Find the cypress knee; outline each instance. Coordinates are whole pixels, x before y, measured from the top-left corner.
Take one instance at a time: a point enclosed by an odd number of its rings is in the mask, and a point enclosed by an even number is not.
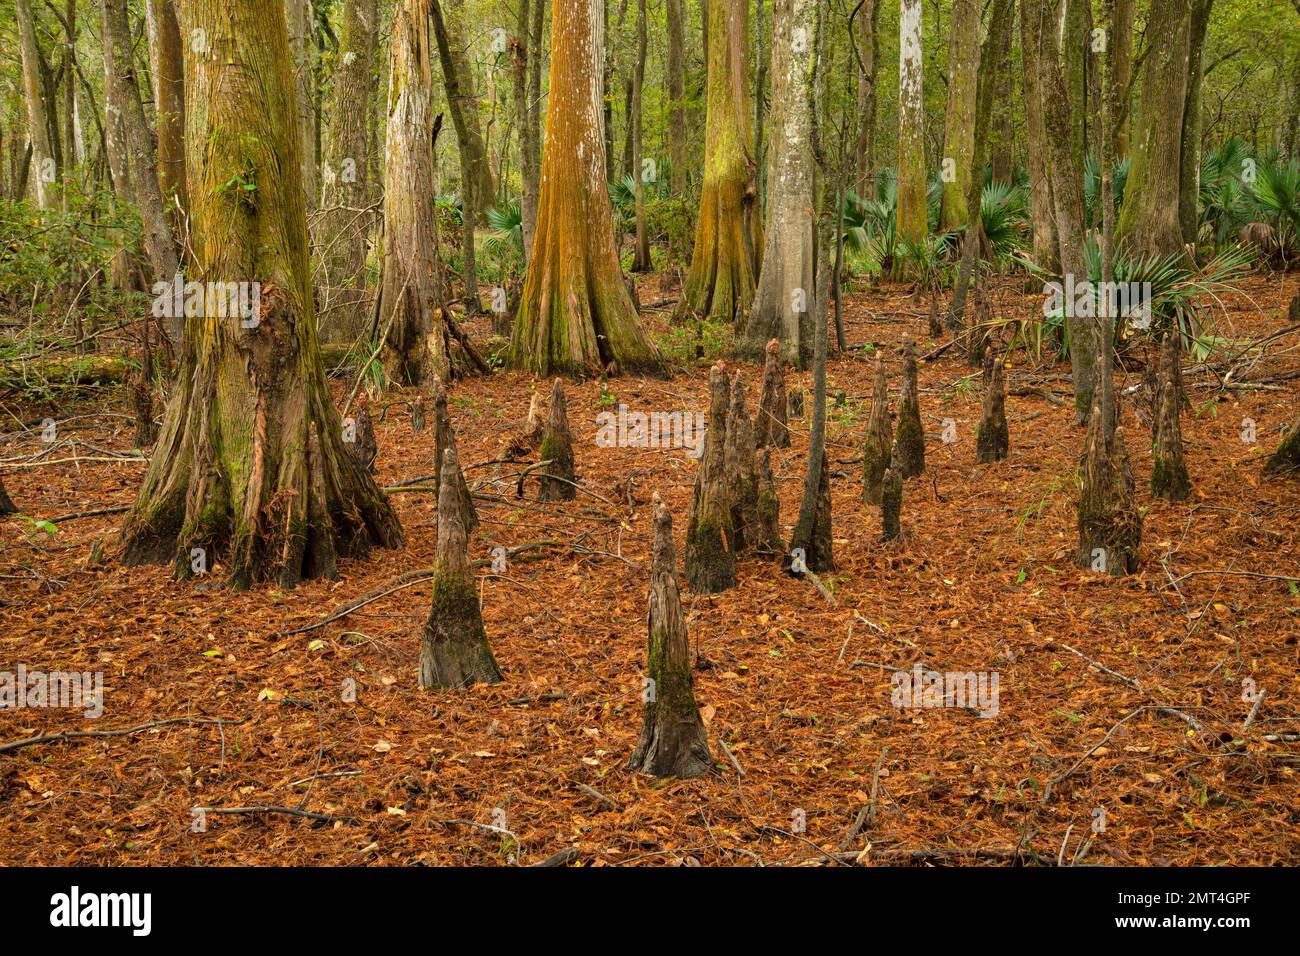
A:
[[[891,465],[884,473],[882,480],[881,510],[883,529],[883,538],[887,540],[898,539],[901,535],[901,509],[903,490],[903,481],[899,471]]]
[[[710,372],[710,409],[705,440],[694,487],[686,540],[684,568],[686,579],[691,589],[699,593],[717,593],[736,586],[736,561],[731,504],[725,478],[726,424],[729,406],[727,377],[721,365],[715,365]]]
[[[754,428],[748,413],[743,385],[738,371],[732,381],[724,454],[724,464],[732,517],[735,551],[739,554],[754,547],[757,539],[757,478],[755,466]]]
[[[458,458],[455,433],[450,417],[447,394],[441,383],[436,380],[433,387],[435,446],[435,463],[441,463],[449,449]],[[467,534],[473,534],[479,524],[471,493],[458,465],[455,472],[456,493],[461,515],[461,519]],[[438,465],[438,478],[436,486],[440,495],[443,472],[442,466]]]
[[[758,459],[757,470],[757,532],[752,546],[761,554],[781,554],[785,551],[780,536],[780,502],[776,489],[770,461],[771,453],[770,448],[764,448]]]
[[[424,688],[462,688],[477,683],[498,683],[502,677],[489,645],[483,623],[473,575],[467,557],[467,533],[463,522],[455,483],[460,471],[455,450],[447,449],[444,453],[439,485],[437,546],[430,613],[423,630],[419,662],[419,687]]]
[[[878,354],[876,359],[871,410],[866,432],[863,455],[863,501],[868,504],[881,505],[881,484],[883,476],[891,461],[891,447],[893,440],[892,427],[889,416],[887,383],[883,354]]]
[[[1300,421],[1296,421],[1277,449],[1266,464],[1263,473],[1268,476],[1287,475],[1300,469]]]
[[[903,382],[900,399],[899,416],[891,464],[896,467],[903,478],[916,477],[924,472],[925,464],[924,432],[920,418],[915,347],[909,335],[905,336],[903,346]]]
[[[994,355],[992,349],[985,355],[983,372],[984,392],[981,418],[977,428],[977,462],[988,463],[1004,460],[1008,456],[1009,436],[1005,410],[1005,381],[1003,357]]]
[[[425,426],[426,416],[427,413],[425,404],[422,398],[417,398],[410,404],[410,423],[413,434],[418,434],[422,432]]]
[[[8,495],[3,483],[3,479],[0,479],[0,516],[3,516],[17,513],[18,509]]]
[[[709,774],[712,765],[705,728],[694,696],[687,630],[681,607],[676,574],[671,517],[656,492],[653,506],[654,540],[648,602],[647,669],[650,682],[646,685],[641,735],[626,767],[661,777],[693,778]]]
[[[1153,468],[1151,480],[1151,491],[1154,496],[1173,502],[1186,500],[1191,494],[1191,486],[1184,459],[1181,433],[1180,414],[1183,397],[1180,359],[1181,333],[1175,328],[1166,333],[1161,349],[1158,396],[1155,405],[1153,424]]]
[[[780,342],[773,338],[766,346],[766,355],[760,402],[755,429],[756,448],[769,447],[786,448],[790,445],[788,423],[787,399],[782,360],[780,356]]]
[[[561,380],[556,378],[553,385],[550,404],[540,452],[543,461],[551,461],[541,476],[540,501],[573,500],[576,496],[574,458],[572,439],[567,420],[566,399]]]
[[[805,414],[804,392],[800,389],[796,388],[789,392],[787,403],[788,419],[798,420],[802,419]]]

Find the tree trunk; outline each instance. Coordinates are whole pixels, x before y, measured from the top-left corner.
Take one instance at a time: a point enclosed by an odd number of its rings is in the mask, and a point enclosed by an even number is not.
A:
[[[145,250],[150,262],[154,283],[172,283],[179,271],[177,247],[166,216],[148,124],[142,104],[133,61],[126,0],[102,0],[102,42],[105,53],[105,84],[112,89],[114,107],[120,110],[120,119],[135,202],[140,212]],[[183,315],[177,315],[169,309],[169,336],[178,351],[185,324]]]
[[[430,611],[422,632],[419,660],[419,686],[423,689],[460,689],[479,683],[496,683],[503,679],[491,650],[482,620],[479,598],[467,554],[468,531],[463,524],[456,484],[460,471],[455,450],[447,449],[443,454],[440,470],[436,551]]]
[[[430,0],[406,0],[395,10],[390,32],[387,132],[385,141],[384,246],[379,327],[384,341],[383,360],[389,379],[401,385],[418,384],[430,376],[447,383],[453,372],[443,318],[442,282],[434,204],[436,192],[427,18]]]
[[[983,169],[974,170],[977,88],[980,60],[981,4],[976,0],[954,0],[949,37],[949,79],[943,155],[943,187],[939,228],[942,232],[956,230],[968,224],[967,197],[971,177],[983,178]]]
[[[1182,255],[1184,250],[1179,211],[1181,141],[1187,87],[1191,0],[1154,0],[1147,22],[1146,41],[1149,50],[1144,69],[1140,110],[1136,118],[1130,168],[1117,228],[1116,243],[1135,255]]]
[[[462,157],[462,193],[471,193],[475,210],[485,210],[495,203],[496,190],[479,121],[477,93],[472,70],[465,54],[465,36],[470,32],[464,22],[463,0],[450,0],[445,8],[439,0],[429,0],[432,21],[446,88],[448,111],[451,115]]]
[[[927,188],[924,148],[924,116],[922,90],[922,0],[900,0],[900,49],[897,213],[896,239],[900,242],[919,243],[925,239],[928,229],[926,194]]]
[[[46,103],[40,69],[40,57],[30,0],[16,0],[16,14],[22,63],[24,93],[28,123],[28,136],[32,146],[31,165],[34,170],[33,180],[37,206],[42,209],[54,209],[56,197],[56,163],[49,133],[49,105]]]
[[[1176,327],[1166,330],[1161,347],[1159,375],[1159,389],[1154,406],[1153,467],[1151,485],[1152,495],[1174,502],[1186,500],[1191,495],[1192,489],[1184,458],[1180,419],[1181,408],[1184,400],[1181,369],[1181,348],[1182,332]]]
[[[192,0],[184,6],[183,34],[199,41],[185,46],[186,133],[192,242],[198,281],[251,282],[259,300],[248,317],[190,316],[180,367],[158,444],[122,534],[127,564],[173,562],[180,577],[201,569],[196,548],[208,559],[225,554],[230,585],[241,589],[258,580],[276,580],[281,587],[293,586],[302,578],[335,576],[337,555],[364,555],[371,545],[396,547],[403,541],[399,523],[386,498],[344,448],[340,415],[331,401],[316,338],[293,85],[283,6],[248,0]]]
[[[311,0],[284,0],[286,8],[286,19],[295,90],[294,105],[300,139],[300,177],[308,210],[313,210],[318,202],[315,139],[316,116],[313,102],[311,20],[313,14]]]
[[[521,226],[525,263],[529,260],[536,222],[540,156],[537,126],[535,122],[536,105],[529,93],[530,68],[533,60],[540,57],[541,36],[532,36],[532,18],[546,0],[520,0],[517,19],[516,35],[512,48],[512,67],[515,103],[515,121],[519,131],[522,196],[521,201]]]
[[[685,13],[682,0],[666,0],[667,32],[667,79],[669,123],[668,127],[671,171],[671,192],[674,197],[681,197],[686,192],[687,172],[687,145],[686,110],[683,102],[685,95]]]
[[[1129,116],[1127,96],[1133,68],[1133,35],[1136,0],[1113,0],[1113,28],[1112,45],[1113,81],[1117,109],[1113,111],[1112,122],[1115,126],[1115,141],[1114,162],[1120,162],[1129,156]]]
[[[877,108],[877,84],[876,73],[879,47],[878,28],[881,0],[865,0],[864,6],[858,13],[858,51],[861,61],[857,93],[857,109],[861,119],[854,150],[855,188],[859,195],[869,198],[874,198],[874,190],[869,189],[868,183],[874,176],[874,131]]]
[[[1058,240],[1048,164],[1046,122],[1043,112],[1043,99],[1039,78],[1041,72],[1037,38],[1039,7],[1038,0],[1020,0],[1020,27],[1027,142],[1027,154],[1031,185],[1031,204],[1033,261],[1044,271],[1055,272],[1060,268]]]
[[[539,374],[595,374],[612,364],[621,369],[656,372],[661,368],[659,355],[642,332],[622,275],[614,245],[612,212],[606,187],[604,145],[600,124],[600,67],[603,55],[603,23],[599,0],[555,0],[553,7],[551,70],[547,127],[537,225],[528,272],[511,339],[509,363]]]
[[[156,112],[157,152],[157,175],[168,222],[175,237],[183,235],[188,206],[184,151],[184,101],[182,41],[173,0],[148,0],[146,8],[149,26],[151,63]]]
[[[1069,147],[1077,168],[1082,171],[1090,146],[1088,139],[1088,64],[1091,45],[1091,0],[1064,0],[1064,32],[1060,55],[1060,60],[1064,73],[1069,109]]]
[[[812,353],[812,317],[816,308],[815,295],[813,165],[811,149],[811,105],[807,92],[812,53],[807,42],[800,44],[798,38],[812,36],[815,0],[774,0],[773,9],[771,142],[769,147],[770,165],[763,258],[754,299],[737,340],[737,355],[753,361],[763,357],[768,342],[774,339],[781,344],[781,357],[797,368],[806,368]]]
[[[768,168],[765,164],[766,154],[765,150],[766,104],[769,62],[768,53],[764,46],[764,41],[767,35],[764,25],[765,0],[754,0],[754,95],[754,150],[753,155],[756,168],[756,191],[758,212],[761,220],[765,212]],[[774,46],[776,41],[776,9],[774,0],[773,19],[771,30]]]
[[[1006,16],[1002,17],[1002,29],[998,32],[992,53],[993,118],[989,134],[988,155],[990,159],[992,182],[1010,185],[1013,179],[1015,138],[1014,131],[1015,106],[1012,67],[1012,44],[1015,31],[1016,17],[1013,2]]]
[[[1087,283],[1088,275],[1084,259],[1083,202],[1081,172],[1070,146],[1070,106],[1062,68],[1055,44],[1054,20],[1050,15],[1050,0],[1021,0],[1024,5],[1034,5],[1032,42],[1035,47],[1037,82],[1045,124],[1046,159],[1058,235],[1058,253],[1063,277],[1073,277],[1074,283]],[[1095,319],[1090,316],[1072,316],[1068,319],[1071,364],[1077,422],[1087,422],[1093,402],[1095,341]],[[1067,316],[1073,311],[1067,306]]]
[[[708,11],[708,84],[703,182],[692,261],[674,320],[705,318],[728,324],[737,323],[749,309],[753,299],[758,267],[764,251],[756,188],[756,165],[753,153],[748,60],[748,0],[711,0]]]
[[[647,229],[645,203],[645,175],[642,168],[643,150],[643,94],[648,38],[645,0],[637,0],[637,55],[632,74],[631,121],[630,137],[632,144],[632,157],[631,170],[635,183],[636,237],[632,271],[642,273],[652,271],[649,237]]]
[[[800,510],[790,542],[791,553],[783,562],[783,566],[799,574],[800,569],[794,565],[795,552],[803,551],[803,566],[816,574],[834,571],[833,544],[829,490],[829,464],[826,452],[826,362],[828,346],[828,313],[819,310],[814,340],[813,377],[813,406],[806,473],[802,491]]]
[[[1203,59],[1208,23],[1214,0],[1193,0],[1189,31],[1188,75],[1181,128],[1179,216],[1183,242],[1192,246],[1196,243],[1199,229],[1199,194],[1201,162]]]
[[[626,768],[660,777],[692,778],[707,775],[712,767],[705,728],[695,700],[687,629],[681,606],[676,573],[671,516],[655,492],[652,509],[655,528],[648,602],[647,683],[645,687],[642,730]]]
[[[320,315],[321,339],[328,342],[353,342],[364,336],[371,311],[366,294],[366,267],[368,235],[375,215],[369,211],[370,193],[368,133],[379,19],[377,0],[346,0],[343,6],[339,52],[328,109],[329,121],[322,172],[321,210],[315,245],[319,260],[323,302]]]

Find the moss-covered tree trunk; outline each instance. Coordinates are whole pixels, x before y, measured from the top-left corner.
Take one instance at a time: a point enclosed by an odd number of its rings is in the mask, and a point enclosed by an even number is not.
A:
[[[928,229],[924,140],[924,115],[922,89],[922,0],[900,0],[899,26],[900,32],[900,62],[898,116],[898,180],[896,237],[901,242],[919,243],[926,237]]]
[[[644,687],[642,731],[626,768],[660,777],[692,778],[707,775],[712,765],[706,731],[695,699],[687,629],[681,606],[676,573],[671,517],[656,491],[653,503],[654,537],[647,621],[648,638],[646,664],[648,679]]]
[[[174,0],[147,0],[146,10],[149,30],[151,63],[156,115],[157,173],[165,210],[174,236],[183,235],[183,226],[188,208],[184,154],[184,99],[182,43]]]
[[[942,197],[939,228],[942,232],[960,229],[967,224],[967,195],[974,165],[977,88],[980,59],[981,4],[976,0],[953,0],[949,34],[948,94],[943,151],[943,173],[952,172],[942,178]],[[981,180],[983,173],[981,168],[977,173]]]
[[[468,531],[464,525],[457,487],[461,472],[455,451],[449,448],[444,451],[439,475],[437,539],[430,611],[422,632],[419,660],[419,686],[423,689],[459,689],[478,683],[496,683],[503,679],[491,650],[482,619],[479,598],[467,554]]]
[[[311,0],[283,0],[285,6],[286,24],[294,84],[294,106],[300,143],[299,157],[301,182],[307,210],[314,210],[318,201],[316,151],[316,116],[314,107],[313,82],[314,55],[312,39],[314,12]]]
[[[781,343],[782,357],[797,367],[805,368],[812,355],[812,316],[816,307],[813,198],[813,167],[811,147],[811,106],[808,94],[808,79],[812,64],[812,47],[797,38],[813,36],[815,4],[812,0],[774,0],[773,12],[771,136],[763,259],[753,304],[744,321],[736,346],[737,354],[752,361],[762,358],[768,342],[774,339]]]
[[[1140,105],[1134,124],[1130,167],[1116,232],[1117,245],[1137,255],[1181,255],[1184,250],[1179,208],[1182,133],[1189,65],[1190,0],[1153,0],[1146,27],[1146,46],[1150,50],[1143,65]]]
[[[685,94],[685,36],[686,16],[683,0],[666,0],[666,22],[667,44],[666,63],[668,106],[668,119],[671,192],[674,197],[679,197],[685,193],[687,180],[687,149],[689,145],[687,137]]]
[[[353,342],[365,334],[370,311],[366,295],[367,242],[371,224],[368,134],[379,17],[377,0],[344,0],[338,55],[328,107],[328,124],[322,168],[322,200],[315,242],[318,258],[317,284],[321,289],[320,334],[323,342]]]
[[[643,333],[621,272],[614,244],[612,214],[605,177],[605,147],[601,127],[601,67],[605,40],[600,0],[555,0],[553,7],[551,67],[547,128],[536,231],[523,293],[512,333],[509,360],[513,366],[541,374],[595,375],[612,365],[622,371],[660,371],[660,355]]]
[[[692,260],[676,315],[677,319],[705,317],[728,324],[738,322],[750,308],[763,251],[762,227],[758,203],[749,80],[749,51],[748,0],[713,0],[708,4],[707,97],[703,181]]]
[[[434,160],[430,49],[428,39],[428,0],[403,0],[394,12],[390,33],[387,129],[385,145],[384,248],[379,327],[384,338],[382,353],[388,379],[402,385],[418,384],[430,376],[448,382],[452,371],[443,315],[442,282],[434,204],[436,190]]]
[[[284,588],[304,578],[335,575],[338,555],[364,555],[372,545],[395,547],[403,543],[399,522],[384,495],[344,448],[341,419],[330,397],[316,337],[290,63],[283,6],[249,0],[193,0],[183,7],[183,34],[203,36],[203,53],[187,43],[185,83],[191,235],[197,281],[254,283],[259,307],[249,315],[220,315],[211,307],[188,319],[180,367],[159,441],[123,531],[127,564],[172,562],[181,577],[197,569],[192,549],[202,549],[208,568],[224,559],[230,585],[242,588],[257,580],[275,580]]]

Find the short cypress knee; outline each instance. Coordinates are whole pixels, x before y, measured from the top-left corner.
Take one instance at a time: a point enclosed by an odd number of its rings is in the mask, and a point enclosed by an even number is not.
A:
[[[544,501],[572,500],[576,497],[574,458],[572,439],[567,419],[566,398],[561,380],[556,378],[553,385],[550,404],[540,452],[542,460],[550,462],[541,476],[541,486],[540,499]]]
[[[423,630],[419,662],[419,687],[424,688],[461,688],[477,683],[495,683],[503,679],[490,648],[482,620],[477,592],[467,556],[467,533],[462,521],[460,503],[456,490],[459,468],[455,451],[449,448],[444,454],[438,499],[438,535],[430,613]]]
[[[693,493],[686,540],[684,568],[686,579],[691,589],[699,593],[716,593],[736,586],[735,539],[729,492],[725,478],[726,425],[729,405],[727,376],[720,365],[715,365],[710,372],[710,408],[703,452],[700,459]]]
[[[1005,381],[1003,356],[996,356],[991,349],[985,356],[983,373],[984,393],[981,418],[977,428],[977,462],[990,463],[1005,459],[1008,455],[1009,437],[1005,411]]]
[[[905,336],[903,346],[903,383],[900,398],[899,415],[891,465],[897,468],[902,478],[910,478],[923,474],[925,466],[924,432],[920,417],[915,347],[909,335]]]
[[[780,502],[776,489],[770,461],[771,453],[770,448],[764,448],[758,459],[757,470],[757,531],[753,546],[760,554],[781,554],[785,551],[780,536]]]
[[[8,495],[3,483],[3,479],[0,479],[0,516],[18,513],[18,509]]]
[[[884,539],[891,540],[899,538],[901,534],[901,509],[903,490],[903,483],[901,475],[897,469],[892,466],[886,469],[882,478],[881,510]]]
[[[766,345],[766,355],[760,402],[755,427],[756,448],[768,447],[787,448],[790,443],[789,437],[787,399],[779,340],[773,339]]]
[[[1154,496],[1173,502],[1186,500],[1191,494],[1191,485],[1184,460],[1180,418],[1181,405],[1183,400],[1180,358],[1181,333],[1175,328],[1165,334],[1161,350],[1158,394],[1154,411],[1153,469],[1151,480],[1151,491]]]
[[[375,464],[377,457],[377,442],[369,409],[368,397],[363,393],[357,399],[357,403],[352,418],[348,449],[355,461],[363,468],[372,474],[376,471]]]
[[[866,431],[863,454],[863,501],[868,504],[880,505],[881,501],[881,484],[883,476],[891,461],[891,448],[893,440],[893,431],[889,416],[889,405],[886,376],[883,354],[878,354],[876,359],[871,410]]]
[[[626,768],[660,777],[694,778],[708,774],[712,766],[706,731],[694,696],[687,630],[681,607],[676,574],[671,517],[656,493],[653,506],[654,534],[648,616],[647,669],[649,680],[645,690],[642,729],[638,741]]]

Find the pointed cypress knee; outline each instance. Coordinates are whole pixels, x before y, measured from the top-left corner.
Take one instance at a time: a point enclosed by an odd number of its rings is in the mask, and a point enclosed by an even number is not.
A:
[[[448,450],[452,451],[458,458],[455,431],[450,417],[447,394],[441,383],[436,380],[433,387],[435,446],[435,466],[438,470],[438,479],[436,485],[440,495],[443,472],[442,463]],[[479,524],[471,493],[462,472],[458,465],[455,475],[455,485],[463,524],[467,535],[474,533]]]
[[[876,359],[871,410],[867,426],[863,452],[863,503],[879,505],[881,501],[881,485],[884,474],[891,462],[891,448],[893,441],[893,430],[889,415],[889,405],[886,376],[883,354],[878,354]]]
[[[3,483],[3,479],[0,479],[0,516],[8,515],[18,513],[18,509],[8,495]]]
[[[766,356],[760,401],[755,426],[755,440],[757,448],[770,447],[784,448],[789,447],[788,410],[783,364],[780,354],[780,342],[774,338],[766,345]]]
[[[1004,357],[996,356],[991,349],[985,356],[983,374],[984,392],[981,418],[977,427],[977,462],[988,463],[1004,460],[1007,456],[1009,448],[1009,436],[1005,410],[1005,388]]]
[[[573,500],[576,496],[574,457],[571,434],[567,420],[567,407],[565,394],[561,380],[556,378],[553,385],[550,404],[540,450],[542,460],[551,462],[541,476],[540,501]]]
[[[757,487],[753,425],[749,415],[744,390],[738,371],[732,379],[724,456],[724,465],[731,509],[735,550],[738,555],[754,547],[758,538]]]
[[[653,505],[654,539],[648,602],[647,686],[645,690],[642,728],[638,742],[627,764],[628,770],[641,771],[659,777],[693,778],[708,774],[712,766],[706,731],[694,696],[687,630],[681,607],[676,575],[671,516],[656,493]]]
[[[1085,451],[1082,463],[1083,483],[1078,509],[1078,545],[1075,563],[1080,567],[1116,576],[1137,572],[1142,526],[1142,517],[1134,502],[1132,473],[1122,428],[1115,428],[1109,447],[1105,438],[1100,396],[1096,396],[1087,428]]]
[[[770,448],[764,448],[758,459],[757,470],[757,532],[753,546],[759,553],[768,555],[785,553],[780,534],[780,502],[776,489],[770,460],[771,454]]]
[[[918,375],[915,348],[910,336],[905,336],[903,346],[903,383],[900,398],[899,415],[891,463],[904,479],[923,474],[925,467],[924,433],[919,412]]]
[[[1180,360],[1181,333],[1175,328],[1165,334],[1161,352],[1158,396],[1155,408],[1153,432],[1153,468],[1151,480],[1151,491],[1154,496],[1173,502],[1183,501],[1190,497],[1192,490],[1184,459],[1181,433],[1180,414],[1183,399]]]
[[[891,466],[883,473],[881,485],[881,510],[883,531],[881,536],[886,540],[893,540],[901,537],[901,508],[903,492],[903,483],[901,475],[898,470]]]
[[[710,370],[710,408],[703,450],[696,477],[686,539],[684,568],[686,579],[692,590],[699,593],[717,593],[736,586],[736,557],[730,497],[725,477],[726,426],[729,404],[727,375],[719,364]]]
[[[489,645],[483,623],[473,575],[467,557],[467,533],[462,520],[460,502],[456,491],[459,468],[455,451],[448,448],[444,453],[438,499],[438,531],[430,613],[423,630],[419,660],[419,687],[424,688],[462,688],[477,683],[501,682],[502,677]]]

